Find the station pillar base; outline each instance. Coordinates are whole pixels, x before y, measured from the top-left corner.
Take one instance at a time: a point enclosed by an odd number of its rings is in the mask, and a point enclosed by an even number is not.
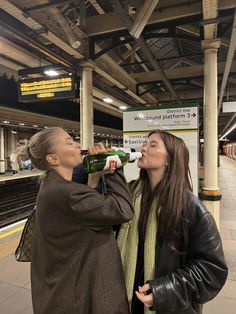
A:
[[[205,206],[212,215],[214,217],[216,224],[219,230],[220,222],[220,201],[222,196],[219,190],[208,190],[203,188],[200,194],[200,198]]]

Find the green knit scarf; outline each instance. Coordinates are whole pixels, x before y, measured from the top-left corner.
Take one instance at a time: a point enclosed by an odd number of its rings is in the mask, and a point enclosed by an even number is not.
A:
[[[139,239],[138,232],[138,226],[139,218],[141,210],[141,193],[135,200],[134,206],[135,210],[135,214],[133,219],[129,223],[122,224],[118,237],[118,245],[120,250],[123,266],[125,278],[127,292],[129,304],[131,309],[135,276],[136,266],[137,262],[138,244]],[[148,280],[154,279],[155,271],[155,249],[156,243],[157,225],[156,216],[157,200],[155,199],[152,204],[149,214],[147,224],[144,247],[144,284]],[[145,307],[144,314],[150,313],[149,309]]]

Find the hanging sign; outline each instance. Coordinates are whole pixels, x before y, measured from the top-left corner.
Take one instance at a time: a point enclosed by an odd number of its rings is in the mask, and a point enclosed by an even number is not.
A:
[[[69,98],[75,98],[75,86],[74,79],[73,75],[67,74],[63,75],[53,78],[43,78],[27,79],[23,79],[18,81],[18,98],[20,102],[29,102],[47,100],[51,100]]]

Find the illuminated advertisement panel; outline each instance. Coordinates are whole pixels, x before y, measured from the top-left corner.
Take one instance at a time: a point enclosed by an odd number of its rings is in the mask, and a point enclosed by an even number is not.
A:
[[[18,81],[18,98],[20,102],[29,102],[47,100],[51,100],[69,98],[75,98],[76,94],[74,79],[74,75],[65,74],[67,75],[62,75],[52,78],[43,78],[27,79],[23,79]]]

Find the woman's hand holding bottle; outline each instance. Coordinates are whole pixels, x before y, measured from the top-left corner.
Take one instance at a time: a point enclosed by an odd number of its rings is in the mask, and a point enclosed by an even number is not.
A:
[[[88,180],[88,186],[93,187],[91,188],[96,188],[99,183],[101,176],[106,174],[110,174],[114,173],[116,169],[116,164],[111,162],[110,167],[108,170],[93,172],[95,173],[89,173]],[[101,154],[108,151],[104,146],[103,143],[99,142],[99,143],[94,145],[94,146],[88,148],[88,155],[96,155]]]

